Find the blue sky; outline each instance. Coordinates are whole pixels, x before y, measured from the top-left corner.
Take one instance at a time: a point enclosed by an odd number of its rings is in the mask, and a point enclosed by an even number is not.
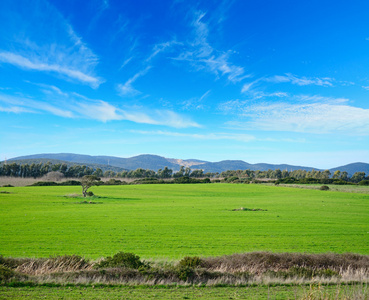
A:
[[[238,159],[251,163],[285,163],[323,168],[329,168],[353,162],[369,162],[369,1],[314,1],[261,0],[249,1],[178,1],[49,0],[1,0],[0,8],[0,160],[27,154],[68,152],[93,155],[109,155],[128,157],[146,153],[181,159],[195,158],[211,161]]]

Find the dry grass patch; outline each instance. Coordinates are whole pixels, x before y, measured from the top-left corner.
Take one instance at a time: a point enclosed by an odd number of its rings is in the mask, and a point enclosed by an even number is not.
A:
[[[197,285],[199,284],[209,286],[224,285],[276,284],[302,284],[317,283],[332,284],[356,282],[369,283],[369,256],[353,254],[314,254],[257,252],[217,257],[202,258],[198,257],[186,257],[177,262],[150,261],[152,262],[141,261],[138,256],[131,253],[119,252],[113,257],[91,262],[77,255],[67,255],[48,258],[32,259],[27,258],[19,259],[0,257],[0,264],[7,268],[4,274],[8,276],[11,269],[14,278],[8,280],[26,280],[37,283],[76,284],[80,283],[93,284],[97,283],[135,285],[139,284],[152,285],[166,284]]]
[[[83,258],[79,256],[75,255],[67,255],[63,256],[52,257],[47,259],[33,259],[26,262],[18,266],[15,270],[18,272],[30,275],[41,275],[53,273],[70,272],[74,272],[88,270],[92,269],[93,265]]]

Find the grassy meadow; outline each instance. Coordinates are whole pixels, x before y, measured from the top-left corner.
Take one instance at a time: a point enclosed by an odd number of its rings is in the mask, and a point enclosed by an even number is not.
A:
[[[113,287],[99,286],[93,288],[84,286],[54,287],[41,286],[37,287],[20,287],[16,288],[8,287],[0,287],[0,295],[3,295],[4,299],[76,299],[181,299],[284,299],[363,299],[367,299],[368,293],[368,286],[359,284],[355,285],[322,286],[318,284],[312,285],[255,286],[237,287],[147,287],[138,286],[136,287],[118,286]]]
[[[94,203],[84,203],[84,199],[72,194],[81,194],[81,187],[16,187],[0,188],[0,255],[16,257],[47,257],[51,255],[75,254],[94,259],[99,257],[112,255],[120,251],[132,252],[145,259],[178,259],[188,255],[211,256],[256,251],[321,253],[326,252],[342,253],[349,252],[369,254],[369,195],[364,193],[352,193],[291,188],[250,184],[199,184],[197,185],[146,185],[102,186],[90,188],[98,197],[86,200]],[[241,207],[249,209],[262,209],[254,211],[244,210],[232,211]]]

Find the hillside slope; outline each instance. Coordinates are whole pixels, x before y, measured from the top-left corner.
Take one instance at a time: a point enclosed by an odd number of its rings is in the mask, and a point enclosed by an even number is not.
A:
[[[98,167],[104,170],[122,171],[123,169],[130,170],[134,170],[139,168],[148,169],[156,171],[167,167],[177,172],[181,166],[189,167],[193,170],[197,169],[201,169],[205,172],[221,172],[229,170],[243,170],[247,169],[265,171],[270,169],[273,170],[278,169],[291,171],[301,169],[308,171],[321,169],[307,166],[297,166],[285,164],[269,164],[263,163],[251,164],[241,160],[226,160],[218,162],[210,162],[193,159],[182,160],[184,159],[167,158],[156,155],[144,154],[128,158],[124,158],[111,156],[95,156],[67,153],[60,153],[58,154],[53,153],[49,154],[38,154],[18,157],[10,159],[9,161],[17,161],[22,163],[43,162],[49,161],[55,163],[79,164],[97,168]],[[369,172],[369,163],[356,162],[330,169],[332,174],[337,170],[348,172],[350,176],[356,172],[365,172],[368,176]]]

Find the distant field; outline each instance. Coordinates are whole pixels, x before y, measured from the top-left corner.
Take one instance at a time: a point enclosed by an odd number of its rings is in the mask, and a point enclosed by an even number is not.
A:
[[[368,186],[354,185],[339,185],[327,184],[327,187],[328,185],[330,191],[335,191],[353,193],[358,193],[369,194],[369,188]],[[294,188],[311,189],[319,190],[322,185],[323,184],[280,184],[281,187],[290,187]]]
[[[133,252],[144,258],[162,258],[177,259],[189,255],[210,256],[262,250],[278,252],[334,252],[338,253],[351,252],[369,255],[369,195],[360,193],[352,193],[325,191],[247,184],[200,184],[196,185],[150,185],[104,186],[90,188],[99,198],[91,199],[95,204],[83,204],[84,199],[63,197],[68,194],[81,193],[81,187],[28,187],[0,188],[10,194],[0,192],[0,254],[5,256],[24,257],[43,257],[62,254],[76,254],[91,258],[111,255],[120,251]],[[261,209],[266,211],[231,211],[242,207],[252,209]]]

